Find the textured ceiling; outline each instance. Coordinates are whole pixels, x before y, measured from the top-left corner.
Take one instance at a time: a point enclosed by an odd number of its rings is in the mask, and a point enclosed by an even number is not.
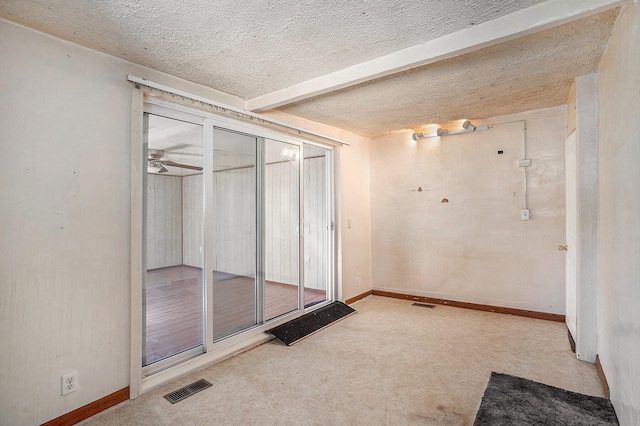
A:
[[[304,81],[478,25],[538,4],[543,0],[432,0],[416,1],[364,0],[349,2],[338,0],[223,0],[217,1],[135,0],[1,0],[0,17],[75,43],[247,99],[282,89]],[[280,108],[280,110],[370,137],[433,122],[464,118],[477,118],[557,105],[566,102],[568,84],[572,78],[595,70],[615,18],[614,11],[505,43]]]
[[[617,14],[617,9],[606,12],[561,26],[429,65],[280,108],[284,112],[329,124],[371,137],[386,133],[390,129],[418,129],[426,124],[447,122],[465,118],[483,118],[566,104],[573,79],[578,76],[595,72]]]

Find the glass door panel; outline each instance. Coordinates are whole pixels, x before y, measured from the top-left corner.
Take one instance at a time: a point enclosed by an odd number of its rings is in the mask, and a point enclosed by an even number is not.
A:
[[[300,308],[299,268],[300,242],[299,228],[300,224],[300,146],[266,139],[264,149],[264,201],[265,205],[264,220],[265,231],[264,252],[264,274],[265,278],[264,289],[264,317],[266,321]]]
[[[213,131],[213,221],[212,230],[214,238],[213,305],[213,339],[217,340],[258,324],[257,307],[256,254],[257,240],[256,236],[257,218],[256,200],[257,192],[257,138],[252,136],[216,128]]]
[[[303,174],[304,200],[304,305],[308,307],[327,300],[331,282],[330,263],[331,248],[330,209],[330,196],[328,182],[331,150],[311,144],[304,144]]]
[[[195,123],[145,112],[144,125],[147,161],[144,196],[146,220],[146,228],[144,249],[146,253],[146,278],[143,282],[143,367],[150,365],[196,348],[203,351],[203,318],[204,294],[203,271],[203,220],[204,216],[203,159],[203,125]]]

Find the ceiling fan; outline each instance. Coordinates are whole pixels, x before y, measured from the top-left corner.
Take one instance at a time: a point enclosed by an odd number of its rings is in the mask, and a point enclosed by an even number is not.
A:
[[[164,154],[164,150],[150,149],[148,151],[148,172],[155,173],[165,173],[169,171],[165,166],[168,166],[200,171],[204,169],[201,167],[177,163],[169,160],[162,160]]]

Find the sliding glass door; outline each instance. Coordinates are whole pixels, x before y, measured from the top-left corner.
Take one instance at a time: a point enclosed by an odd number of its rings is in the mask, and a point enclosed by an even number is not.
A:
[[[264,254],[264,287],[265,291],[264,304],[264,320],[267,321],[300,308],[301,293],[300,280],[300,146],[266,139],[264,151],[264,227],[265,231]]]
[[[300,146],[223,129],[215,128],[213,132],[213,224],[214,242],[213,301],[213,338],[217,340],[300,309],[301,292],[300,277]]]
[[[258,302],[257,257],[257,199],[258,137],[216,128],[213,132],[213,187],[211,193],[213,199],[212,226],[210,230],[213,234],[214,245],[213,262],[213,336],[215,340],[254,326],[259,323]]]
[[[143,308],[142,365],[149,371],[174,363],[178,359],[203,352],[204,324],[203,229],[204,210],[203,173],[203,119],[154,106],[144,116],[146,146],[144,202],[146,221],[145,243],[146,255],[145,278],[143,282]]]
[[[240,125],[204,114],[200,116],[185,108],[172,109],[162,102],[145,102],[143,123],[144,163],[142,213],[144,220],[142,243],[142,376],[150,377],[184,361],[228,346],[227,342],[236,342],[303,313],[306,309],[333,299],[332,149],[302,141],[253,126]]]

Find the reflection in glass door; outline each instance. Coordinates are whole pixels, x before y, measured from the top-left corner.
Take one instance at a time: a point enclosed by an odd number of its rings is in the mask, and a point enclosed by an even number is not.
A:
[[[143,282],[143,308],[142,365],[150,371],[168,363],[175,363],[172,358],[179,354],[185,356],[203,351],[203,305],[204,297],[203,264],[204,185],[203,178],[203,119],[167,111],[158,107],[150,108],[154,113],[144,113],[144,130],[147,158],[144,197],[146,217],[145,249],[146,253],[146,278]],[[162,116],[163,111],[172,118]]]
[[[256,233],[257,219],[256,199],[257,195],[257,153],[258,141],[256,137],[216,128],[213,132],[213,225],[212,229],[214,242],[213,300],[212,312],[213,316],[213,335],[214,341],[258,324],[257,301],[256,253],[257,243]]]
[[[264,217],[265,236],[264,249],[264,291],[265,295],[264,306],[264,316],[266,321],[300,308],[300,261],[300,146],[266,139],[264,151],[264,200],[265,204]]]
[[[332,254],[330,194],[330,181],[331,171],[330,149],[310,144],[304,144],[303,176],[304,196],[303,200],[304,222],[304,299],[306,308],[331,298],[331,264]]]

